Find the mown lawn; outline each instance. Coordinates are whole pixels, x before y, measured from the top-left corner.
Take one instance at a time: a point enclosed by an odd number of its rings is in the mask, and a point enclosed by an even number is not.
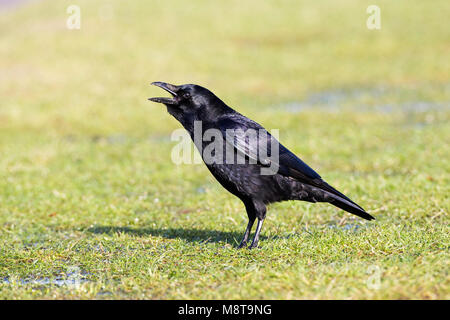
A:
[[[450,115],[450,31],[448,27],[449,1],[312,1],[116,1],[76,1],[81,9],[81,30],[66,29],[67,8],[74,1],[34,1],[0,12],[0,299],[48,298],[69,299],[242,299],[449,299]],[[270,206],[258,250],[236,250],[248,220],[242,203],[220,187],[203,165],[175,165],[171,160],[171,132],[180,126],[162,107],[145,99],[162,93],[150,81],[203,84],[236,109],[270,129],[280,129],[280,141],[303,158],[328,181],[356,201],[377,218],[368,223],[329,205],[287,202]],[[366,29],[366,7],[372,3],[381,6],[381,30]]]

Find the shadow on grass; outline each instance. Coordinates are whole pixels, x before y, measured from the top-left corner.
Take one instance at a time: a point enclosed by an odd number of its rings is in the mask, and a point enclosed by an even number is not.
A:
[[[243,227],[242,233],[238,232],[230,232],[213,230],[209,230],[178,228],[159,229],[157,228],[137,228],[125,227],[103,226],[97,226],[86,229],[89,232],[99,234],[105,234],[112,235],[118,233],[125,233],[140,237],[147,236],[163,237],[167,239],[182,239],[189,242],[203,243],[214,242],[219,243],[224,242],[237,247],[241,241],[245,228]],[[260,240],[265,240],[269,237],[260,235]]]

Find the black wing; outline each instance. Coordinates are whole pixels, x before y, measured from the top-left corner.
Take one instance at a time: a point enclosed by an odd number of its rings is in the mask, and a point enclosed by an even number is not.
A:
[[[261,126],[255,122],[243,116],[234,116],[224,118],[218,121],[218,125],[227,143],[232,145],[237,151],[257,163],[264,166],[268,166],[272,164],[276,165],[280,174],[298,179],[306,183],[315,185],[323,181],[318,173],[317,173],[303,161],[281,144],[269,133]],[[278,157],[275,157],[277,151],[278,149]]]
[[[318,188],[328,192],[335,200],[332,204],[357,215],[363,218],[371,220],[373,217],[366,213],[365,210],[346,196],[325,182],[315,171],[299,158],[281,144],[261,126],[257,123],[241,115],[233,115],[219,120],[218,125],[227,143],[230,144],[240,153],[256,163],[266,167],[274,165],[278,173],[285,176],[293,178],[301,182]],[[248,133],[253,130],[257,132],[256,136]],[[278,150],[278,157],[274,157],[276,150]]]

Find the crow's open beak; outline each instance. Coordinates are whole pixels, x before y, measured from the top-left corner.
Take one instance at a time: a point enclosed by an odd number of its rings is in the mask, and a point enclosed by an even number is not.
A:
[[[179,100],[178,97],[177,92],[179,89],[179,87],[168,83],[160,82],[152,82],[151,85],[154,85],[159,87],[165,90],[170,93],[173,97],[173,98],[162,97],[158,97],[150,98],[148,100],[159,103],[162,103],[168,105],[174,105],[178,104]]]

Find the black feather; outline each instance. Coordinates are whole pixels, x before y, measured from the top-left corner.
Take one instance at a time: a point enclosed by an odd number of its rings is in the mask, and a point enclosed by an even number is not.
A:
[[[245,245],[254,221],[258,217],[258,226],[251,247],[255,247],[258,242],[259,233],[266,214],[266,205],[277,201],[294,200],[300,200],[312,202],[327,202],[348,212],[368,220],[374,219],[371,215],[345,195],[334,188],[322,179],[320,175],[294,154],[282,145],[259,124],[232,109],[206,88],[195,85],[186,85],[176,86],[160,82],[153,83],[168,91],[174,98],[151,98],[152,101],[166,104],[169,113],[177,119],[189,133],[194,140],[195,121],[199,121],[202,126],[202,135],[209,129],[218,129],[223,138],[222,143],[224,159],[228,159],[226,153],[230,145],[233,159],[245,159],[243,163],[222,163],[206,161],[203,152],[210,142],[202,141],[196,145],[202,155],[206,165],[212,174],[224,188],[241,199],[245,205],[249,219],[249,223],[240,246]],[[235,135],[228,140],[227,130],[246,132],[250,129],[259,131],[257,139],[244,135]],[[269,175],[263,175],[260,169],[274,166],[278,169]],[[274,157],[276,151],[279,157]]]

